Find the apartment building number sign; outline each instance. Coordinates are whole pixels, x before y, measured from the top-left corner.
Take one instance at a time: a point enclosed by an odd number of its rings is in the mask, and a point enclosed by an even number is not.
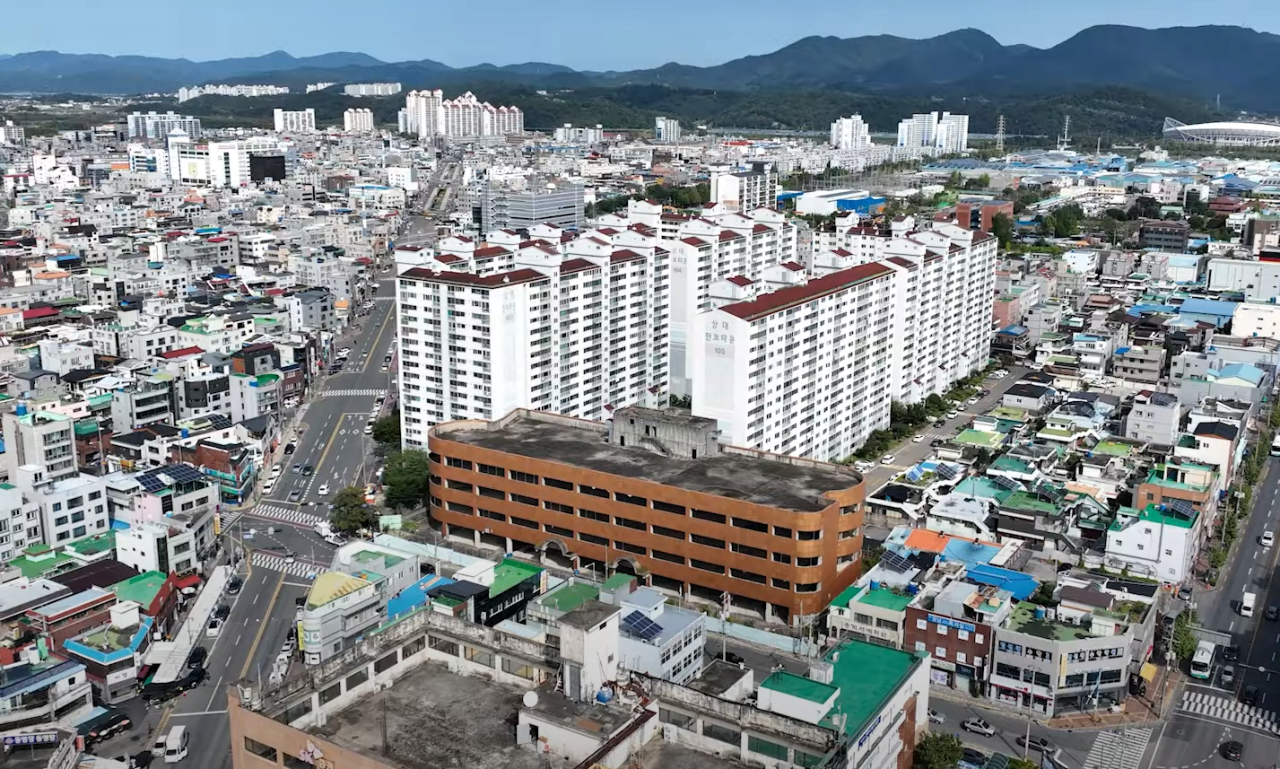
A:
[[[707,351],[712,357],[723,358],[732,357],[735,337],[730,331],[730,323],[714,320],[710,324],[709,329],[705,334],[705,340],[707,344]]]
[[[502,307],[504,319],[508,321],[514,321],[516,310],[516,302],[512,299],[508,299],[503,301]]]

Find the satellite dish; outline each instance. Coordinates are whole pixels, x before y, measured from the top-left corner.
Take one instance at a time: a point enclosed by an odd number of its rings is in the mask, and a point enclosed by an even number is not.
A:
[[[536,691],[531,690],[524,693],[522,701],[525,708],[535,708],[538,702],[538,695]]]

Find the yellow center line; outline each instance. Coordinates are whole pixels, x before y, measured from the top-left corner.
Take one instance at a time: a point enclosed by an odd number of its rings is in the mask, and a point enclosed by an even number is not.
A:
[[[255,654],[270,620],[273,608],[284,583],[285,572],[280,572],[278,581],[267,605],[266,610],[242,668],[239,678],[243,680],[251,667]]]
[[[331,449],[340,429],[344,423],[345,418],[350,415],[345,413],[340,415],[336,421],[335,426],[315,467],[315,472],[319,472],[324,466],[325,459]]]

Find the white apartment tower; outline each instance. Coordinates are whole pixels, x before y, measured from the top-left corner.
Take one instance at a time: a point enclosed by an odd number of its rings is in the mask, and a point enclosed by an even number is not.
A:
[[[279,132],[316,132],[315,112],[313,108],[302,110],[292,110],[274,109],[274,131]]]
[[[858,113],[848,117],[839,118],[831,124],[830,141],[831,147],[838,150],[862,150],[870,147],[872,143],[869,126],[865,123]]]
[[[659,143],[672,144],[677,144],[680,142],[682,133],[680,124],[678,120],[660,116],[655,118],[655,141]]]
[[[931,231],[876,235],[875,261],[842,249],[815,255],[805,280],[789,282],[786,271],[766,271],[766,281],[735,280],[712,309],[697,314],[690,322],[688,359],[694,415],[717,419],[728,443],[773,452],[824,460],[845,459],[875,430],[889,427],[891,402],[913,403],[946,390],[953,381],[981,368],[989,354],[991,296],[997,248],[993,237],[948,225]],[[796,264],[792,275],[805,272]]]
[[[615,408],[635,404],[655,407],[666,402],[669,306],[668,253],[650,231],[594,232],[564,243],[562,230],[541,224],[530,231],[531,241],[496,231],[484,248],[459,237],[445,240],[441,251],[457,246],[458,253],[440,253],[422,266],[403,265],[396,282],[400,332],[402,434],[405,447],[424,448],[430,426],[450,420],[498,418],[516,408],[530,408],[595,420],[605,420]]]
[[[948,112],[919,113],[900,122],[898,132],[898,146],[931,148],[943,153],[959,153],[967,150],[969,115],[954,115]]]
[[[406,106],[403,112],[405,133],[416,133],[423,138],[438,136],[457,138],[475,138],[493,136],[523,135],[524,130],[523,112],[515,106],[494,106],[479,100],[471,91],[451,100],[444,99],[442,90],[411,91],[406,98]]]
[[[753,162],[749,171],[712,174],[710,181],[710,198],[712,203],[718,203],[732,211],[748,212],[760,208],[771,208],[776,206],[779,187],[778,175],[772,163],[762,162]]]
[[[362,109],[350,108],[344,112],[343,119],[343,131],[350,133],[370,133],[374,131],[374,119],[372,111],[366,108]]]

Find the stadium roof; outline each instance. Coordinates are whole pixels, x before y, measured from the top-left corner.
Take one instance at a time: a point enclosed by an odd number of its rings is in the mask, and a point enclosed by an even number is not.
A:
[[[1280,125],[1275,124],[1232,121],[1225,121],[1188,125],[1171,118],[1166,118],[1163,133],[1166,138],[1173,141],[1214,144],[1232,146],[1273,146],[1280,145]]]

